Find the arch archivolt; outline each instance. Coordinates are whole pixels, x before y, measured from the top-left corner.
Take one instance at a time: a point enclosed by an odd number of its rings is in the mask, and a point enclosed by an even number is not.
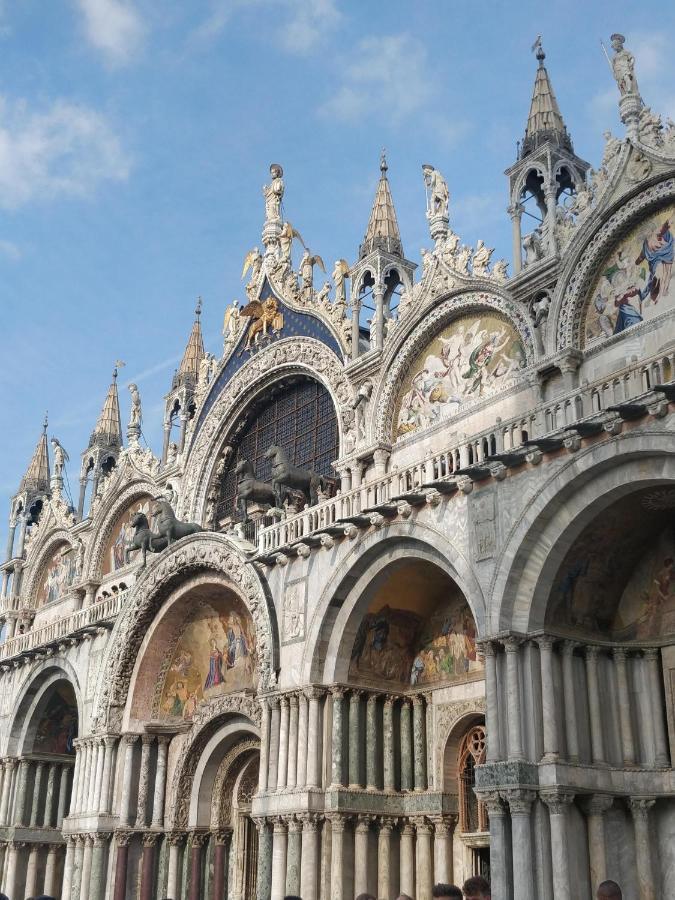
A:
[[[555,327],[549,327],[549,354],[570,347],[580,348],[582,343],[581,331],[583,310],[603,260],[619,240],[623,237],[643,218],[675,199],[675,178],[669,177],[628,198],[620,198],[620,206],[608,218],[595,222],[596,232],[589,240],[581,240],[581,232],[574,238],[579,251],[567,254],[567,262],[558,282],[549,316],[549,323],[555,323]]]
[[[439,531],[415,521],[415,537],[411,536],[408,525],[390,525],[385,536],[378,532],[363,537],[334,571],[334,576],[322,593],[309,625],[301,667],[302,679],[306,682],[338,682],[347,680],[351,647],[345,650],[344,643],[352,634],[347,630],[365,615],[371,601],[373,586],[393,562],[400,560],[417,560],[429,562],[447,574],[457,585],[470,607],[478,635],[485,629],[486,615],[482,589],[466,557]]]
[[[233,800],[236,784],[244,769],[254,755],[260,751],[260,741],[255,738],[248,738],[237,742],[222,759],[214,780],[212,795],[214,802],[212,808],[211,828],[214,830],[229,827],[231,823]]]
[[[71,551],[77,552],[78,547],[69,531],[63,528],[55,528],[44,536],[40,542],[40,548],[34,551],[35,556],[29,551],[27,560],[26,571],[29,576],[24,587],[21,592],[24,597],[30,598],[31,605],[35,605],[35,594],[44,570],[45,565],[58,547],[63,544],[67,544]]]
[[[440,790],[445,790],[444,780],[445,755],[448,742],[454,733],[460,738],[475,723],[477,718],[486,716],[486,698],[482,696],[469,699],[434,705],[434,737],[436,784]]]
[[[562,468],[552,475],[514,523],[504,543],[490,592],[492,613],[490,627],[492,633],[507,630],[524,633],[544,627],[551,585],[569,547],[585,527],[620,497],[652,485],[675,483],[675,455],[672,444],[672,431],[642,432],[634,431],[577,452]]]
[[[243,602],[254,623],[256,637],[258,689],[265,690],[278,665],[278,632],[275,613],[257,573],[224,536],[213,533],[198,533],[175,543],[161,554],[157,562],[141,572],[124,609],[120,614],[111,633],[105,666],[94,705],[94,727],[98,730],[120,730],[138,656],[145,636],[162,606],[190,576],[200,573],[216,572],[220,577],[225,576],[227,585]]]
[[[470,291],[450,295],[441,301],[434,300],[432,307],[423,312],[415,325],[411,325],[391,348],[382,367],[386,374],[370,407],[376,411],[373,423],[374,440],[389,443],[392,438],[392,422],[399,391],[412,364],[443,328],[447,326],[454,320],[468,313],[496,313],[513,325],[520,336],[528,364],[533,362],[535,353],[532,326],[525,309],[504,296],[494,292]]]
[[[320,341],[309,338],[295,338],[274,343],[254,355],[229,381],[203,422],[190,447],[183,484],[181,510],[186,517],[199,520],[205,511],[207,493],[218,463],[218,454],[242,413],[243,408],[269,388],[271,384],[288,375],[301,374],[317,379],[329,392],[335,406],[341,449],[344,445],[346,425],[354,416],[349,404],[353,397],[353,391],[344,372],[343,363],[333,351]]]

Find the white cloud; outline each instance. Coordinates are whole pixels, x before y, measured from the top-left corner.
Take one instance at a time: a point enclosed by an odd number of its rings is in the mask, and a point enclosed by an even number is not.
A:
[[[24,101],[13,103],[0,96],[0,205],[13,208],[36,199],[66,194],[87,195],[103,180],[125,180],[129,175],[130,163],[117,137],[106,120],[98,113],[86,107],[59,100],[43,111],[31,111]]]
[[[345,122],[351,123],[366,117],[374,118],[384,114],[390,120],[399,121],[416,112],[431,100],[433,93],[433,80],[429,71],[426,49],[420,42],[406,34],[364,38],[350,57],[351,62],[347,63],[341,68],[342,82],[337,91],[319,110],[322,115]]]
[[[0,239],[0,254],[12,262],[18,261],[22,257],[22,252],[19,246],[15,243],[9,240],[4,239]]]
[[[115,65],[121,65],[129,62],[138,49],[142,40],[144,29],[143,23],[138,12],[128,0],[75,0],[83,16],[85,32],[88,40],[96,49],[101,51],[108,62]]]

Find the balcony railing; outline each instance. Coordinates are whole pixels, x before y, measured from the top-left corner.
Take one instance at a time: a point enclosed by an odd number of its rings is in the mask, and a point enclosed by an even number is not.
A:
[[[122,608],[129,593],[128,591],[123,591],[42,627],[30,630],[25,633],[7,640],[0,647],[0,661],[8,659],[31,651],[38,647],[56,643],[62,639],[75,635],[88,628],[115,618]]]

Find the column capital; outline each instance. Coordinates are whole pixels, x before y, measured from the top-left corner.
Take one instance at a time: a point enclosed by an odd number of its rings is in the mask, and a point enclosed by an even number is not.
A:
[[[4,766],[10,770],[16,766],[17,760],[15,757],[6,757],[3,761]]]
[[[267,698],[268,707],[269,705],[270,710],[278,709],[280,706],[280,697],[277,695]]]
[[[380,695],[377,693],[369,693],[367,697],[367,703],[370,704],[375,704],[378,700]]]
[[[485,658],[491,658],[496,657],[497,653],[497,649],[493,641],[488,640],[482,641],[479,645],[482,652]]]
[[[398,696],[391,694],[386,694],[384,698],[384,703],[386,707],[388,705],[392,707],[394,703],[399,699]]]
[[[579,642],[569,639],[567,639],[562,642],[563,655],[570,657],[574,654],[576,648],[580,646]]]
[[[156,736],[158,746],[169,745],[174,735],[168,734],[158,733]]]
[[[208,841],[211,833],[207,831],[192,831],[190,834],[190,848],[203,847]]]
[[[143,847],[154,847],[158,840],[160,836],[160,832],[144,832],[142,836],[142,841]]]
[[[535,638],[534,642],[539,646],[540,650],[552,651],[555,642],[554,638],[548,635],[542,635]]]
[[[434,827],[436,835],[448,836],[453,833],[456,824],[457,818],[455,815],[441,815],[429,817]]]
[[[617,662],[625,662],[627,658],[628,654],[626,647],[613,647],[611,652],[613,659]]]
[[[401,835],[411,836],[415,834],[415,830],[414,826],[410,820],[406,819],[407,820],[401,820]]]
[[[534,791],[518,789],[503,791],[502,797],[508,802],[511,815],[529,815],[531,807],[536,795]]]
[[[272,818],[273,828],[273,832],[276,834],[282,834],[286,833],[287,829],[287,824],[286,817],[282,816],[275,816]]]
[[[330,822],[332,831],[343,833],[350,817],[340,813],[332,812],[326,814],[325,818]],[[297,826],[301,826],[301,822],[297,822]]]
[[[310,833],[318,831],[319,821],[319,815],[312,813],[303,813],[298,816],[302,824],[303,833],[306,832]]]
[[[330,692],[334,700],[343,698],[347,689],[341,685],[334,685],[330,687]]]
[[[223,829],[219,829],[212,833],[212,837],[216,845],[220,845],[227,846],[230,844],[232,836],[232,828],[227,828]]]
[[[304,696],[309,700],[316,700],[320,699],[325,693],[325,689],[317,686],[308,686],[303,689]]]
[[[259,833],[262,834],[269,824],[268,819],[263,816],[253,816],[252,819]]]
[[[660,648],[648,648],[643,650],[643,654],[646,661],[660,661]]]
[[[602,815],[612,807],[615,799],[611,796],[602,794],[593,794],[588,797],[585,803],[585,808],[588,815]]]
[[[177,847],[182,845],[185,841],[187,836],[184,832],[167,832],[166,837],[167,843],[171,846]]]
[[[507,653],[517,653],[522,643],[522,639],[514,635],[510,635],[503,639],[503,644]]]
[[[288,695],[289,699],[289,704],[291,709],[298,707],[299,703],[299,698],[297,692],[294,692]]]
[[[591,662],[596,663],[601,649],[598,645],[586,645],[585,650],[585,654],[586,660]]]
[[[94,847],[102,847],[110,840],[112,836],[112,832],[96,832],[92,834]]]
[[[540,796],[542,800],[548,807],[551,814],[556,815],[563,814],[573,801],[575,796],[573,792],[567,792],[556,789],[540,791]]]
[[[364,694],[364,690],[359,688],[349,688],[350,696],[350,702],[358,701],[363,694]]]
[[[370,831],[370,826],[374,820],[375,817],[371,815],[359,814],[357,817],[357,823],[355,829],[356,833],[366,833]]]
[[[106,747],[114,747],[120,738],[120,735],[114,735],[108,734],[103,736],[103,741]]]
[[[134,835],[133,830],[129,829],[122,829],[115,831],[116,846],[128,846],[130,842]]]
[[[279,700],[280,704],[281,709],[289,709],[290,702],[289,701],[289,696],[285,694],[280,696]]]
[[[632,797],[628,799],[628,804],[634,819],[639,820],[646,820],[650,809],[655,805],[655,798],[634,798]]]
[[[412,704],[417,707],[421,705],[424,705],[425,701],[425,695],[421,693],[416,694],[412,695]]]
[[[417,834],[431,834],[432,830],[432,826],[428,821],[425,816],[414,816],[413,821]]]
[[[122,737],[124,743],[128,746],[132,746],[138,741],[139,737],[139,733],[125,733]]]
[[[153,733],[144,732],[141,736],[141,740],[142,744],[148,746],[155,742],[156,735]]]
[[[293,814],[285,817],[289,833],[292,834],[299,834],[302,830],[302,824]],[[345,818],[337,814],[333,814],[331,818],[331,823],[335,820]]]
[[[395,817],[390,817],[384,816],[379,821],[379,829],[380,833],[390,833],[392,829],[397,825],[398,819]]]

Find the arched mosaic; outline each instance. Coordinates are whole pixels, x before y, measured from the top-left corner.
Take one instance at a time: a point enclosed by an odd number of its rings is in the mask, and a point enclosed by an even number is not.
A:
[[[131,523],[134,516],[138,513],[143,513],[151,523],[151,514],[152,498],[148,495],[136,500],[127,507],[117,518],[108,536],[103,550],[102,569],[102,575],[110,574],[126,566],[126,549],[133,536],[134,529]],[[135,555],[130,557],[129,562],[133,561]]]
[[[36,606],[40,607],[46,604],[54,602],[64,597],[76,578],[76,553],[68,542],[62,542],[56,547],[43,565],[36,592]]]

